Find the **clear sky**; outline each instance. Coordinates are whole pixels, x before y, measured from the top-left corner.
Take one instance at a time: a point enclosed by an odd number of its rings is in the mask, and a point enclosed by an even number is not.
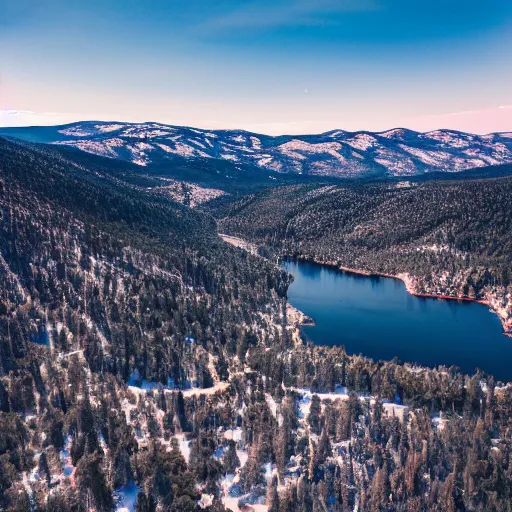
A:
[[[400,125],[416,129],[452,128],[475,132],[512,131],[512,0],[501,0],[165,0],[0,0],[0,125],[51,124],[86,119],[162,122],[212,128],[243,128],[266,133],[312,133],[335,128],[381,130]]]

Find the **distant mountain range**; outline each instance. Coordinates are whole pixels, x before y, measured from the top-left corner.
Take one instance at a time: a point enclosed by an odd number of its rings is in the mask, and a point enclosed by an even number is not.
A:
[[[425,133],[399,128],[377,133],[364,131],[354,132],[336,130],[317,135],[269,136],[238,130],[209,130],[150,123],[99,122],[90,121],[52,127],[0,128],[0,135],[15,137],[32,142],[42,142],[76,148],[89,153],[129,161],[144,167],[155,165],[159,167],[171,161],[182,160],[212,159],[223,160],[232,164],[236,170],[249,166],[265,172],[337,177],[402,176],[421,175],[436,172],[455,172],[512,162],[512,132],[478,135],[448,130],[438,130]]]

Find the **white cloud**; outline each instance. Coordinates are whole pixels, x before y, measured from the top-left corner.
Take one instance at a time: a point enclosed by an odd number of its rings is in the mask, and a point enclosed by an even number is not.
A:
[[[248,3],[242,7],[220,16],[208,20],[201,28],[208,28],[214,30],[233,28],[260,29],[293,25],[308,26],[315,25],[320,22],[324,24],[332,21],[328,16],[338,13],[363,12],[375,10],[380,8],[378,0],[290,0],[285,2],[255,3]]]
[[[44,125],[53,125],[64,124],[78,120],[77,115],[51,112],[38,113],[30,110],[0,110],[0,126],[5,127],[35,126]]]

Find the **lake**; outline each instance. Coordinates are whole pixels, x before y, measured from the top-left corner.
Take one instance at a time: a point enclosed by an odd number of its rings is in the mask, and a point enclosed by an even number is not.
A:
[[[472,302],[416,297],[408,294],[402,281],[381,277],[369,277],[341,271],[313,263],[288,260],[282,264],[296,278],[288,290],[289,302],[314,320],[316,325],[303,327],[304,334],[317,345],[345,345],[348,354],[361,354],[375,359],[392,360],[395,356],[404,362],[410,362],[432,367],[438,365],[457,366],[467,373],[473,373],[477,367],[504,381],[512,380],[512,338],[503,335],[500,319],[484,305]]]

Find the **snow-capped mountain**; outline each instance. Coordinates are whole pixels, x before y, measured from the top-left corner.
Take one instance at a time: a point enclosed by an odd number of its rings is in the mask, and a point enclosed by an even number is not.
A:
[[[317,135],[289,136],[270,136],[235,130],[209,130],[172,126],[156,123],[80,122],[62,126],[1,129],[0,133],[38,142],[46,142],[75,148],[102,156],[127,160],[142,166],[154,164],[162,165],[167,161],[178,158],[193,159],[211,158],[229,161],[236,165],[253,166],[264,171],[329,176],[354,176],[377,175],[401,176],[422,174],[435,171],[456,172],[468,169],[512,162],[512,132],[478,135],[448,130],[439,130],[423,133],[399,128],[377,133],[336,130]]]

